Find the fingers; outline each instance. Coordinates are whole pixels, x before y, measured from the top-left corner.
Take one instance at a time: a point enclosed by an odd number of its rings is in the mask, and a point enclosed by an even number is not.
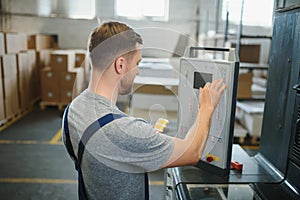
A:
[[[211,86],[211,82],[207,82],[204,86],[203,88],[210,88]]]
[[[218,91],[221,93],[223,93],[227,87],[226,83],[225,85],[224,83],[219,89]]]
[[[213,83],[207,82],[203,88],[200,88],[199,101],[200,99],[201,105],[201,106],[203,105],[208,108],[212,108],[212,110],[214,110],[218,104],[221,96],[227,86],[224,83],[222,79],[219,79],[212,82]]]
[[[223,84],[223,79],[219,79],[212,82],[212,88],[215,89],[219,90],[223,85],[224,83]]]
[[[214,80],[214,81],[210,83],[211,82],[207,82],[204,87],[204,88],[208,88],[212,89],[217,90],[217,91],[222,93],[226,88],[227,87],[225,83],[224,85],[223,79],[217,79],[219,80]]]

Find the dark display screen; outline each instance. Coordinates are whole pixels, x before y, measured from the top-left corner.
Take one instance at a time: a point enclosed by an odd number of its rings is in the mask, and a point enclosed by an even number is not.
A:
[[[193,85],[194,89],[199,89],[200,87],[204,87],[204,85],[208,82],[212,82],[212,74],[199,72],[194,72],[194,83]]]

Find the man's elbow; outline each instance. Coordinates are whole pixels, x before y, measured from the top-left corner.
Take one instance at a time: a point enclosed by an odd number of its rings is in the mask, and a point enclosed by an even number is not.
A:
[[[200,154],[198,153],[194,153],[190,158],[190,163],[191,165],[195,165],[199,162],[200,158]]]

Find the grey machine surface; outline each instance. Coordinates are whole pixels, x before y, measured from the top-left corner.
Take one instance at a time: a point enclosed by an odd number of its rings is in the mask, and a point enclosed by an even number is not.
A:
[[[214,80],[222,78],[227,87],[223,94],[217,107],[213,114],[210,131],[202,157],[196,166],[176,168],[172,169],[175,174],[185,174],[176,178],[179,182],[202,183],[238,183],[261,182],[277,182],[283,179],[282,175],[274,170],[274,166],[264,159],[263,156],[249,157],[245,151],[238,145],[233,145],[233,140],[236,103],[236,98],[238,78],[239,64],[238,58],[235,53],[235,49],[212,48],[190,47],[186,52],[186,57],[181,58],[180,67],[180,77],[178,97],[180,103],[179,105],[178,136],[183,138],[194,122],[198,112],[199,92],[199,87],[204,86],[206,82],[210,82]],[[228,53],[228,59],[211,59],[208,52]],[[243,170],[241,174],[239,171],[230,170],[230,164],[232,160],[243,164]],[[195,56],[197,51],[197,58]]]

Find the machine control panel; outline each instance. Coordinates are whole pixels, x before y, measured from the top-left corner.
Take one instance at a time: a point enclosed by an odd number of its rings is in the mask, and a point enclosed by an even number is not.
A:
[[[222,174],[229,172],[231,157],[235,111],[237,84],[239,64],[237,57],[233,48],[229,50],[229,57],[232,60],[220,60],[182,57],[180,61],[180,78],[178,94],[179,101],[178,130],[179,137],[184,138],[190,128],[194,122],[198,113],[198,107],[200,102],[198,98],[200,92],[199,88],[204,86],[207,82],[211,82],[218,79],[222,79],[227,86],[227,87],[220,99],[220,101],[212,116],[211,127],[201,159],[199,164],[203,163],[219,168]]]

